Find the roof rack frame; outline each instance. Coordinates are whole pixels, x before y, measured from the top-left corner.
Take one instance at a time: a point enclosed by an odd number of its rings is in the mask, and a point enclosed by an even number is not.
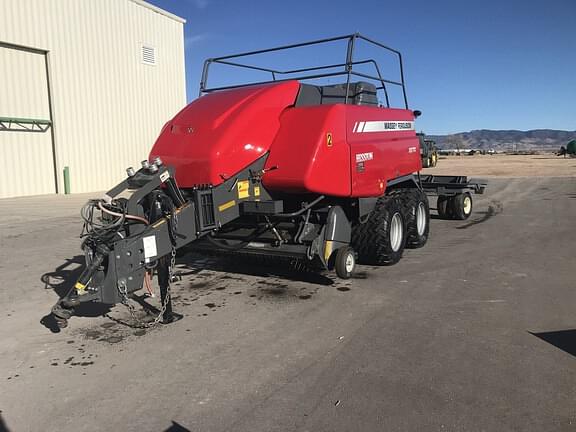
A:
[[[265,84],[293,80],[305,80],[339,76],[346,76],[346,87],[345,104],[349,98],[351,77],[356,76],[372,80],[380,83],[376,90],[383,90],[386,101],[386,106],[391,107],[388,93],[387,84],[401,87],[405,109],[408,109],[408,105],[405,84],[402,56],[399,51],[357,33],[329,38],[259,50],[240,53],[205,60],[200,83],[199,96],[216,91],[244,87],[259,84]],[[329,43],[347,40],[347,51],[345,63],[341,63],[289,70],[279,70],[242,63],[230,60],[278,51]],[[210,67],[213,63],[257,71],[271,73],[271,80],[219,87],[208,87],[208,80]],[[361,40],[390,52],[397,56],[399,65],[400,81],[396,81],[383,78],[377,62],[373,59],[354,61],[354,53],[357,40]],[[354,67],[362,64],[372,64],[375,68],[376,76],[354,70]],[[344,68],[343,70],[330,73],[330,69]],[[293,76],[283,79],[283,75],[304,74],[297,76]]]

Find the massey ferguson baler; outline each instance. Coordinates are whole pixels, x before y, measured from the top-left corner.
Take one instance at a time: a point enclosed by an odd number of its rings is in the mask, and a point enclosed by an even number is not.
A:
[[[131,293],[150,285],[151,276],[158,274],[163,309],[155,321],[171,322],[178,316],[172,312],[169,288],[177,250],[184,247],[285,257],[314,264],[329,270],[334,269],[340,278],[350,278],[357,261],[385,266],[399,261],[405,248],[422,247],[428,239],[430,214],[426,192],[441,192],[444,215],[462,219],[469,216],[472,203],[468,188],[481,193],[484,185],[470,184],[465,177],[420,178],[421,158],[414,122],[420,112],[408,110],[400,53],[358,34],[206,60],[198,97],[164,126],[148,157],[137,172],[129,167],[126,179],[99,199],[89,201],[83,208],[85,268],[72,290],[54,306],[53,313],[62,328],[81,302],[127,303]],[[240,62],[265,53],[335,42],[347,42],[346,63],[284,71]],[[207,86],[209,66],[217,64],[270,74],[270,81],[213,88]],[[393,55],[399,63],[400,79],[384,79],[374,59],[354,59],[355,45],[361,41]],[[402,108],[391,108],[389,88],[401,89]],[[318,85],[318,80],[343,77],[339,84]],[[357,70],[362,66],[374,67],[374,76]]]

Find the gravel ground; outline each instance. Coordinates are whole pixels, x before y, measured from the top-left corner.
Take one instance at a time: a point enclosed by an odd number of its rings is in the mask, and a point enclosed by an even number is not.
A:
[[[469,176],[498,177],[571,177],[576,176],[576,158],[568,158],[558,157],[552,154],[530,155],[513,155],[498,154],[494,155],[454,156],[441,157],[436,167],[422,170],[424,174],[443,174],[464,173]]]

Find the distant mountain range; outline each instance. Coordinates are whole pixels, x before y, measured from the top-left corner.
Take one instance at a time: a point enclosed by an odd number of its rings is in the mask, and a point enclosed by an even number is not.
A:
[[[487,150],[492,149],[499,151],[507,150],[521,151],[530,150],[558,150],[561,146],[565,146],[569,141],[576,138],[576,131],[568,131],[545,129],[540,129],[527,131],[511,130],[476,130],[449,135],[429,136],[436,141],[438,148],[443,149],[462,148],[479,149],[483,149]]]

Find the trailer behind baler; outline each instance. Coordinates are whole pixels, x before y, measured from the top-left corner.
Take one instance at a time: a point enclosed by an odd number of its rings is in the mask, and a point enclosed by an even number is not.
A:
[[[139,170],[128,169],[126,179],[99,200],[92,200],[84,207],[86,267],[73,289],[54,306],[53,313],[61,327],[65,326],[78,304],[88,301],[129,304],[130,295],[147,284],[154,273],[158,274],[162,303],[161,313],[155,321],[171,322],[177,317],[172,311],[169,288],[177,250],[186,247],[234,252],[240,250],[253,254],[291,258],[335,271],[340,278],[349,278],[355,270],[356,262],[389,265],[400,261],[405,248],[423,247],[428,240],[430,212],[426,190],[434,187],[431,181],[427,189],[418,174],[422,167],[414,120],[420,113],[409,109],[405,90],[401,53],[358,34],[341,37],[211,59],[205,62],[199,98],[187,106],[165,125],[148,158]],[[346,62],[319,67],[279,70],[239,62],[255,55],[319,45],[338,41],[347,43]],[[270,81],[208,88],[209,69],[214,64],[270,73]],[[398,60],[400,75],[399,79],[385,79],[374,59],[354,59],[355,45],[360,42],[366,43],[394,56]],[[390,86],[401,89],[401,107],[391,107]],[[318,85],[317,79],[344,76],[347,81],[337,84]],[[361,65],[374,66],[374,76],[354,69]],[[366,81],[352,81],[356,77]]]

